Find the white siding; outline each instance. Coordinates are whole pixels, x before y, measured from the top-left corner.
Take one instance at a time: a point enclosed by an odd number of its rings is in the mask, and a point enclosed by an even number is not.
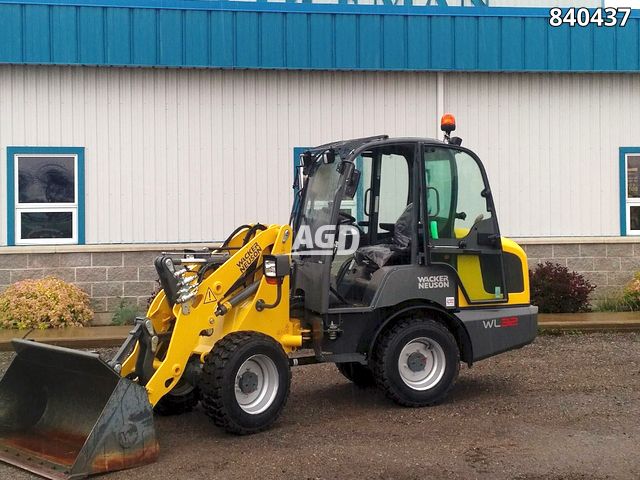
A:
[[[515,236],[591,236],[619,234],[619,146],[640,146],[640,75],[511,74],[507,75],[476,74],[472,75],[447,75],[445,94],[447,108],[456,114],[460,134],[468,147],[474,149],[486,164],[496,201],[503,232]]]
[[[86,243],[205,241],[221,239],[239,224],[247,222],[287,222],[290,208],[294,146],[313,146],[333,139],[381,133],[423,135],[435,135],[435,74],[324,73],[237,71],[1,66],[0,71],[0,212],[6,212],[6,146],[82,146],[86,148]],[[6,220],[0,222],[0,240],[6,244]]]
[[[219,240],[241,222],[287,222],[291,199],[292,149],[338,139],[386,133],[396,136],[438,136],[436,73],[301,72],[187,70],[1,66],[0,75],[0,212],[6,212],[6,146],[82,146],[86,148],[86,243],[178,242]],[[640,75],[462,74],[444,74],[444,109],[457,115],[459,136],[485,160],[494,191],[503,233],[514,236],[586,236],[617,235],[619,231],[618,146],[640,145]],[[6,242],[6,219],[0,222],[0,241]]]

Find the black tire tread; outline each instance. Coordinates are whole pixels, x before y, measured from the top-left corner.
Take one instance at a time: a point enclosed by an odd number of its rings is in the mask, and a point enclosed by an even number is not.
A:
[[[154,412],[161,416],[170,416],[184,414],[192,411],[196,406],[200,400],[200,394],[197,386],[195,389],[185,395],[173,396],[170,393],[161,398],[154,408]]]
[[[414,315],[398,321],[389,329],[384,333],[375,346],[374,367],[374,375],[378,386],[384,393],[389,398],[398,404],[409,407],[433,406],[441,402],[450,392],[454,385],[460,369],[459,355],[454,367],[455,368],[454,381],[450,382],[448,388],[427,404],[409,401],[399,395],[393,387],[390,379],[385,373],[384,365],[391,340],[403,330],[417,324],[423,326],[428,325],[441,331],[444,335],[449,337],[450,341],[457,345],[455,338],[446,326],[440,322],[430,319]]]
[[[352,362],[348,362],[346,363],[340,363],[336,364],[337,369],[344,377],[355,385],[360,388],[367,388],[377,385],[372,371],[367,366]]]
[[[233,434],[244,435],[255,433],[265,430],[271,426],[279,416],[287,401],[289,395],[291,375],[289,375],[289,383],[286,387],[286,395],[284,400],[270,422],[259,428],[247,428],[235,422],[229,412],[222,397],[222,381],[228,362],[238,348],[248,343],[258,341],[266,341],[278,345],[271,337],[258,332],[243,331],[230,333],[217,342],[205,360],[199,384],[202,395],[202,404],[207,415],[211,418],[215,425]]]

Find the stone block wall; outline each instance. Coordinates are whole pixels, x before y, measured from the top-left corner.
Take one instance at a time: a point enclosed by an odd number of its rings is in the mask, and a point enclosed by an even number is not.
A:
[[[95,324],[111,324],[112,315],[121,303],[137,306],[142,313],[146,310],[149,298],[157,288],[157,276],[153,263],[160,251],[127,251],[125,252],[80,252],[58,253],[32,253],[24,254],[16,253],[0,254],[0,291],[9,284],[24,279],[33,279],[54,276],[77,285],[91,297],[92,308],[96,314]]]
[[[582,243],[544,244],[527,244],[523,241],[523,247],[527,254],[530,268],[534,268],[536,264],[549,261],[563,265],[571,270],[582,274],[598,287],[593,294],[595,299],[617,293],[633,278],[635,272],[640,271],[640,243]]]
[[[29,278],[40,278],[51,275],[76,284],[90,295],[92,306],[96,314],[94,324],[110,324],[113,313],[122,302],[137,306],[141,313],[145,311],[150,297],[157,288],[157,276],[153,263],[162,250],[178,251],[184,248],[202,248],[197,245],[167,245],[163,246],[123,246],[121,251],[115,246],[60,247],[48,253],[33,253],[36,248],[8,247],[0,248],[0,291],[13,282]],[[549,261],[561,264],[584,275],[597,286],[594,299],[620,291],[640,268],[640,239],[623,238],[600,242],[588,241],[571,243],[550,241],[546,244],[537,239],[520,239],[519,242],[527,252],[530,268],[541,262]]]

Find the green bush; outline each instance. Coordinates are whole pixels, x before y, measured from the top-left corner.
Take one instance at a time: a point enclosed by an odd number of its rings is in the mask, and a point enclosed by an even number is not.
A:
[[[20,281],[9,286],[0,295],[0,328],[39,329],[55,328],[71,326],[86,326],[93,318],[93,313],[90,307],[88,295],[76,286],[54,277],[47,277],[42,279]]]
[[[136,306],[126,302],[124,299],[121,299],[117,309],[114,313],[112,319],[112,323],[115,325],[129,325],[135,323],[135,318],[139,315],[139,310]]]
[[[578,273],[570,271],[564,266],[550,262],[542,264],[538,264],[530,274],[531,303],[538,306],[540,313],[573,313],[590,311],[590,295],[596,287]]]

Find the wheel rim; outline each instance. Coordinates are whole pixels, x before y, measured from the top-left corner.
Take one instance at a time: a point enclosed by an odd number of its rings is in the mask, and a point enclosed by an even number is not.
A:
[[[412,340],[406,344],[400,353],[398,361],[398,367],[401,379],[410,388],[421,391],[430,389],[439,383],[444,374],[446,363],[446,358],[443,350],[439,343],[427,337],[420,337]]]
[[[277,368],[273,360],[267,356],[262,354],[258,354],[250,357],[243,363],[236,374],[235,385],[235,397],[241,409],[247,413],[255,415],[259,414],[267,410],[273,403],[278,392],[279,380]]]

